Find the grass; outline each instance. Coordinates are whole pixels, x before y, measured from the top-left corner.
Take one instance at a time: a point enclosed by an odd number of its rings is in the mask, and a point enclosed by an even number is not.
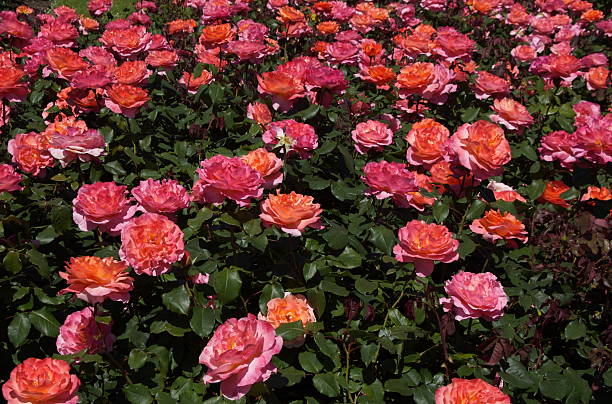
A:
[[[137,0],[113,0],[113,5],[111,11],[114,18],[123,18],[135,11],[134,6]],[[65,5],[74,8],[78,14],[89,15],[87,8],[87,0],[56,0],[54,3],[54,7]]]

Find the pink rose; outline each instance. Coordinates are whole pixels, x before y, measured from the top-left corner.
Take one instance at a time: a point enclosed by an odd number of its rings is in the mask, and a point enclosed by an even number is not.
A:
[[[438,388],[435,393],[435,404],[454,404],[461,403],[478,404],[482,403],[493,404],[511,404],[510,397],[504,393],[498,388],[489,384],[481,379],[463,379],[453,378],[452,383]]]
[[[523,197],[511,187],[502,183],[499,183],[491,180],[486,188],[492,191],[496,200],[501,200],[509,202],[513,202],[517,200],[521,202],[526,203],[525,197]]]
[[[146,213],[129,221],[124,227],[121,233],[121,248],[119,252],[120,258],[134,268],[137,274],[146,274],[152,276],[158,276],[169,271],[173,263],[177,262],[183,258],[185,251],[182,231],[176,224],[164,216],[153,213]]]
[[[58,352],[63,355],[75,354],[81,351],[85,350],[87,354],[93,354],[111,351],[116,338],[112,333],[110,324],[98,323],[95,319],[94,311],[92,307],[86,307],[86,308],[68,315],[64,323],[59,329],[59,336],[57,337],[56,344]]]
[[[510,84],[507,80],[485,71],[479,71],[475,84],[474,92],[477,99],[486,99],[492,96],[502,96],[508,93],[510,89]]]
[[[504,308],[507,304],[508,298],[502,286],[497,280],[496,276],[489,272],[481,273],[473,273],[461,271],[445,283],[445,290],[449,297],[440,299],[440,302],[443,306],[445,312],[452,312],[456,320],[473,319],[482,318],[489,321],[493,321],[502,317]]]
[[[73,201],[73,219],[81,231],[89,231],[97,228],[101,231],[113,235],[117,235],[121,230],[122,225],[136,213],[137,206],[131,204],[131,198],[126,198],[127,192],[127,187],[117,185],[113,182],[96,182],[96,183],[83,185],[79,190],[76,197]]]
[[[370,120],[357,124],[356,128],[352,132],[352,137],[355,142],[355,148],[359,154],[366,154],[371,149],[379,151],[382,151],[384,146],[392,144],[393,140],[393,132],[386,124],[379,121]]]
[[[541,158],[545,161],[551,161],[558,160],[563,168],[572,169],[580,157],[581,157],[587,152],[578,148],[579,140],[575,133],[570,134],[562,130],[550,133],[541,138],[541,147],[537,149]]]
[[[419,191],[414,173],[408,171],[405,164],[383,161],[377,162],[370,162],[365,165],[364,170],[364,176],[360,177],[369,188],[365,192],[366,195],[373,195],[378,199],[393,198],[394,202],[400,206],[405,207],[409,206],[409,201],[411,197],[410,193]]]
[[[266,381],[277,369],[271,362],[272,356],[280,352],[283,345],[283,339],[275,334],[274,327],[266,321],[257,319],[252,313],[241,319],[231,318],[216,329],[213,336],[206,345],[199,357],[199,362],[207,366],[208,370],[203,379],[204,384],[221,382],[221,394],[230,400],[237,400],[247,394],[253,384]]]
[[[588,125],[590,125],[601,116],[601,107],[597,104],[591,102],[585,101],[581,101],[575,104],[574,104],[572,108],[576,115],[575,118],[575,126],[578,127]]]
[[[594,120],[591,125],[587,125],[580,127],[576,130],[575,134],[578,139],[580,149],[585,152],[584,158],[592,163],[604,165],[608,163],[612,162],[612,114],[608,114],[603,117]]]
[[[95,160],[104,154],[106,146],[105,139],[99,131],[94,129],[83,131],[73,128],[68,128],[67,133],[60,133],[56,132],[52,134],[49,148],[49,152],[54,158],[58,159],[63,167],[78,158],[81,161],[85,162]]]
[[[140,182],[139,186],[132,189],[131,193],[142,208],[148,212],[172,216],[177,211],[188,207],[190,202],[190,198],[185,188],[178,183],[178,181],[169,179],[159,180],[148,179]]]
[[[313,127],[307,124],[299,123],[293,120],[284,120],[270,123],[262,136],[263,140],[266,144],[277,145],[284,148],[285,152],[296,152],[303,159],[310,157],[312,151],[318,147],[318,138]]]
[[[399,244],[395,245],[393,249],[396,260],[403,262],[413,262],[417,276],[422,277],[429,276],[433,272],[434,266],[434,261],[438,261],[447,263],[455,261],[459,259],[459,255],[457,251],[459,245],[459,241],[454,239],[452,233],[443,225],[431,224],[418,220],[412,220],[398,231]]]
[[[220,204],[227,198],[234,200],[239,206],[248,206],[252,198],[258,199],[262,196],[264,180],[261,174],[238,157],[231,158],[221,155],[217,155],[200,163],[202,168],[197,170],[200,178],[193,187],[193,196],[194,200],[204,203]]]
[[[268,151],[264,148],[258,148],[241,157],[242,160],[260,173],[264,181],[264,188],[268,189],[273,188],[278,185],[283,181],[283,175],[282,168],[284,162],[273,153]]]
[[[18,184],[23,179],[21,174],[17,173],[12,165],[6,164],[0,164],[0,193],[5,192],[19,191],[24,188]]]
[[[533,122],[533,118],[525,106],[524,106],[518,102],[508,98],[504,98],[502,99],[495,99],[492,108],[495,113],[490,116],[490,119],[495,123],[503,125],[510,130],[519,130],[532,124]]]
[[[113,1],[111,0],[89,0],[87,6],[90,13],[95,16],[99,16],[107,12],[111,9]]]

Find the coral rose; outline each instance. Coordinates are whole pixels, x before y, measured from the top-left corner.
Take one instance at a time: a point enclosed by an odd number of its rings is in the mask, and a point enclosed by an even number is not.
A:
[[[76,293],[76,297],[85,301],[90,304],[101,303],[107,299],[128,303],[130,296],[129,292],[133,289],[133,278],[130,277],[127,271],[127,265],[121,261],[117,261],[110,257],[103,258],[92,256],[85,256],[81,257],[72,257],[65,267],[65,271],[58,274],[68,283],[68,287],[60,291],[59,294]]]
[[[294,236],[300,236],[307,226],[317,229],[323,229],[324,227],[320,222],[320,215],[322,211],[319,204],[313,203],[313,197],[299,194],[292,192],[288,194],[282,194],[277,190],[276,195],[270,194],[266,200],[261,203],[260,207],[261,211],[260,218],[266,226],[270,226],[274,225],[280,228],[284,232]]]
[[[389,83],[395,78],[395,74],[392,69],[382,65],[377,65],[371,66],[361,65],[359,74],[354,75],[367,82],[373,83],[377,89],[386,90],[390,89]]]
[[[607,82],[608,82],[609,70],[602,66],[591,68],[585,75],[587,82],[587,88],[592,91],[599,89],[605,89],[608,87]]]
[[[23,81],[25,74],[24,70],[12,67],[4,67],[0,66],[0,99],[4,98],[10,102],[23,102],[28,93],[28,83]]]
[[[445,312],[452,312],[456,320],[473,319],[482,318],[489,321],[495,321],[503,316],[503,309],[507,305],[508,299],[501,284],[498,282],[496,276],[489,272],[481,273],[474,273],[461,271],[445,282],[445,290],[449,297],[440,299],[440,302],[443,306]]]
[[[384,146],[392,144],[393,140],[393,131],[383,122],[372,120],[368,120],[368,121],[357,124],[355,129],[352,132],[352,138],[355,142],[355,148],[358,153],[365,154],[371,149],[379,151],[383,150]]]
[[[19,191],[23,189],[23,186],[20,186],[20,182],[23,178],[21,174],[17,173],[14,168],[14,167],[8,164],[0,164],[0,193],[5,192]]]
[[[444,225],[431,224],[418,220],[412,220],[398,231],[399,243],[393,247],[393,252],[397,261],[403,262],[413,262],[417,276],[424,277],[431,275],[434,268],[434,261],[438,261],[447,263],[455,261],[459,259],[459,255],[457,251],[460,241],[453,239],[452,234]]]
[[[114,0],[89,0],[87,4],[88,11],[95,16],[99,16],[107,12],[111,9]]]
[[[264,182],[264,188],[272,188],[281,183],[283,179],[283,174],[281,170],[283,166],[283,161],[273,153],[269,152],[264,148],[258,148],[241,157],[242,160],[262,175]]]
[[[267,125],[268,123],[272,122],[272,116],[268,106],[260,102],[256,102],[248,105],[247,108],[247,115],[246,113],[247,118],[254,120],[259,124],[263,126]]]
[[[25,172],[37,176],[44,174],[44,168],[51,167],[55,164],[53,158],[49,152],[49,145],[47,137],[43,134],[32,132],[28,133],[18,134],[8,142],[7,150],[11,154],[13,163],[17,164],[20,169]]]
[[[193,94],[197,93],[201,86],[208,84],[213,80],[213,74],[206,70],[202,70],[200,76],[196,78],[194,75],[188,72],[184,72],[179,82],[182,85],[187,88],[188,93]]]
[[[59,335],[56,341],[56,345],[58,352],[62,355],[68,355],[75,354],[83,350],[88,355],[111,351],[116,338],[112,333],[110,324],[98,323],[95,319],[94,309],[90,307],[86,308],[68,315],[64,323],[59,329]]]
[[[508,212],[501,213],[499,210],[488,210],[481,219],[475,219],[469,227],[474,233],[481,234],[485,240],[493,243],[498,240],[504,240],[517,239],[524,243],[528,240],[524,224],[519,221],[515,216]]]
[[[100,232],[105,232],[114,235],[118,235],[124,223],[134,215],[138,207],[131,204],[132,200],[126,197],[127,191],[127,187],[118,185],[113,182],[96,182],[96,183],[83,185],[79,190],[75,199],[73,199],[73,219],[81,231],[89,231],[99,227]]]
[[[221,382],[221,394],[232,400],[236,400],[247,394],[253,384],[266,381],[277,369],[271,361],[273,355],[279,353],[283,345],[282,337],[276,336],[274,328],[267,321],[259,320],[251,313],[242,319],[231,318],[216,329],[213,336],[207,343],[199,357],[199,362],[207,366],[208,370],[203,379],[204,384]]]
[[[230,158],[222,155],[218,155],[199,163],[201,168],[197,170],[200,179],[195,183],[193,191],[193,199],[205,203],[221,204],[227,198],[234,200],[239,206],[248,206],[252,197],[257,199],[262,197],[264,180],[260,172],[253,168],[238,157]]]
[[[114,76],[117,83],[121,84],[138,85],[143,84],[146,80],[151,75],[151,71],[147,69],[147,64],[143,61],[126,61],[119,66],[114,69]]]
[[[209,47],[216,46],[230,42],[232,40],[236,33],[229,22],[224,24],[210,25],[203,28],[201,34],[199,38],[199,42],[203,45]]]
[[[275,71],[271,72],[263,73],[257,77],[258,81],[258,91],[262,94],[269,94],[272,96],[273,108],[282,112],[289,110],[292,105],[292,100],[305,96],[303,83],[290,75],[286,73]]]
[[[126,58],[132,58],[149,49],[152,41],[152,35],[146,31],[145,26],[136,26],[123,29],[109,29],[107,28],[100,38],[100,42],[108,48],[120,56]]]
[[[48,151],[54,158],[59,159],[63,168],[76,159],[85,162],[95,160],[104,154],[106,145],[105,139],[99,131],[94,129],[82,131],[70,127],[66,133],[52,133]]]
[[[462,166],[472,171],[476,179],[485,179],[503,173],[503,166],[511,160],[511,155],[510,146],[504,135],[503,129],[492,123],[482,120],[480,120],[472,124],[467,123],[460,126],[450,139],[450,147],[456,154]]]
[[[495,113],[490,116],[491,121],[504,126],[510,130],[518,130],[532,124],[534,120],[526,107],[514,100],[507,98],[500,99],[495,99],[494,104],[491,108]]]
[[[152,213],[147,213],[132,219],[123,227],[121,234],[121,248],[119,252],[120,258],[129,264],[139,274],[146,274],[152,276],[158,276],[169,271],[173,263],[178,262],[183,256],[185,252],[184,248],[183,233],[179,227],[165,216]]]
[[[547,182],[546,186],[543,192],[537,201],[545,203],[547,202],[556,205],[566,208],[570,208],[570,204],[564,199],[559,196],[570,189],[569,187],[561,181],[556,180]]]
[[[508,202],[513,202],[517,200],[521,202],[526,203],[526,199],[509,186],[502,183],[499,183],[491,180],[486,188],[492,191],[495,199],[498,200],[502,200]]]
[[[441,124],[430,118],[427,118],[414,124],[406,137],[406,140],[410,146],[407,151],[406,159],[412,165],[421,165],[429,167],[439,161],[443,160],[447,152],[446,147],[450,134],[449,130]]]
[[[172,218],[174,213],[189,206],[190,198],[185,188],[180,185],[178,181],[169,179],[165,179],[161,181],[150,179],[140,182],[139,186],[132,189],[131,193],[142,208],[148,212],[166,215]]]
[[[282,324],[300,321],[304,327],[309,323],[317,321],[313,309],[309,304],[306,298],[300,294],[294,295],[286,291],[284,297],[271,299],[267,303],[267,314],[258,313],[258,318],[268,322],[276,329]],[[284,346],[289,348],[293,348],[302,346],[305,340],[305,334],[290,341],[285,341]]]
[[[370,162],[365,165],[363,170],[365,174],[361,178],[369,188],[365,192],[366,195],[373,195],[378,199],[393,198],[394,202],[401,207],[407,207],[411,192],[416,192],[419,190],[414,173],[409,172],[405,164],[383,161],[377,162]]]
[[[115,84],[106,90],[105,106],[117,114],[122,114],[128,118],[134,118],[142,106],[146,104],[150,99],[146,90],[132,85],[122,84]]]
[[[77,404],[79,400],[77,393],[80,386],[80,381],[78,377],[70,374],[70,365],[62,360],[50,358],[41,359],[33,358],[28,358],[18,365],[11,371],[9,380],[2,387],[2,393],[8,404]]]
[[[76,52],[64,47],[56,47],[46,51],[46,58],[51,69],[58,74],[59,77],[65,79],[70,80],[76,73],[87,69],[88,65]]]
[[[609,189],[605,187],[600,187],[602,188],[592,186],[588,186],[587,191],[581,198],[580,200],[583,201],[595,200],[599,200],[603,201],[612,200],[612,193]]]
[[[186,34],[193,33],[198,24],[195,20],[191,19],[176,19],[165,24],[168,26],[168,32],[170,35],[177,34]]]
[[[263,141],[268,144],[277,145],[276,147],[282,147],[286,153],[295,152],[303,159],[310,157],[312,151],[318,147],[318,138],[313,127],[309,124],[299,123],[293,120],[285,120],[270,123],[262,136]]]
[[[510,83],[504,79],[488,72],[484,71],[479,71],[476,79],[474,92],[477,99],[486,99],[492,96],[500,97],[508,93],[510,89]]]
[[[453,378],[451,384],[438,388],[435,393],[435,404],[456,404],[460,403],[481,404],[511,404],[510,398],[499,389],[491,385],[480,379],[470,379],[472,380]]]

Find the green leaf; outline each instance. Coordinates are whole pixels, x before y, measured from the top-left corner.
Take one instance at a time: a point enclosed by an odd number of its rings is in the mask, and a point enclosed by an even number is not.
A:
[[[184,285],[182,285],[174,289],[173,290],[162,295],[162,300],[165,307],[174,312],[181,314],[187,314],[189,310],[190,304],[190,298],[188,293]]]
[[[394,232],[390,229],[386,227],[382,226],[377,226],[370,229],[370,240],[374,246],[387,255],[391,255],[393,246],[396,244],[396,240]]]
[[[222,99],[224,94],[224,90],[222,86],[216,83],[213,83],[209,85],[208,92],[209,95],[213,104],[219,104]]]
[[[460,256],[462,259],[466,257],[470,254],[475,251],[477,245],[470,237],[466,235],[462,235],[460,238],[461,242],[458,248],[458,252]]]
[[[480,200],[476,199],[472,203],[468,210],[467,210],[465,219],[469,221],[473,220],[477,218],[481,217],[486,207],[486,203]]]
[[[284,297],[284,291],[282,285],[275,283],[267,284],[263,289],[259,301],[260,312],[267,313],[267,303],[271,300],[275,298],[280,298]]]
[[[336,258],[335,262],[337,267],[348,269],[360,267],[362,260],[360,254],[352,248],[347,246],[340,255]]]
[[[211,274],[210,283],[213,287],[219,300],[224,304],[228,303],[236,299],[239,295],[242,284],[238,270],[227,268],[224,270]]]
[[[340,352],[338,346],[333,342],[327,339],[321,334],[317,333],[314,337],[315,342],[321,352],[322,353],[327,356],[333,360],[339,360],[340,356]]]
[[[444,200],[438,200],[433,207],[432,211],[434,219],[439,223],[443,223],[444,221],[447,217],[449,213],[448,201]]]
[[[322,236],[325,240],[330,248],[338,250],[343,248],[347,245],[348,239],[348,231],[345,226],[339,225],[333,225],[330,230],[322,234]]]
[[[149,404],[153,402],[153,398],[150,393],[149,388],[142,384],[138,383],[139,384],[129,384],[123,388],[125,393],[126,397],[130,403],[135,404]]]
[[[533,180],[531,184],[527,187],[527,195],[530,200],[534,200],[538,198],[543,192],[546,186],[545,182],[541,180]]]
[[[341,201],[349,200],[353,200],[362,193],[358,188],[352,188],[347,185],[345,181],[339,180],[331,184],[331,191],[334,197]]]
[[[478,115],[480,111],[480,108],[470,107],[466,109],[465,109],[463,113],[461,115],[461,121],[464,122],[470,122],[474,120]]]
[[[209,336],[214,328],[215,324],[215,311],[210,308],[194,307],[192,316],[190,322],[190,326],[193,331],[198,335],[203,338]]]
[[[22,270],[22,265],[20,259],[18,251],[9,251],[5,256],[3,260],[3,265],[10,273],[15,274]]]
[[[119,162],[119,161],[114,160],[116,161],[105,162],[103,166],[106,171],[114,175],[126,175],[127,173],[120,163]]]
[[[41,276],[46,278],[50,275],[50,271],[48,263],[45,255],[34,249],[32,249],[27,252],[27,256],[31,263],[35,265],[38,272]]]
[[[57,337],[59,334],[59,328],[60,324],[55,318],[52,313],[49,312],[46,307],[42,307],[44,308],[34,311],[30,312],[29,319],[36,329],[46,336],[53,337]]]
[[[262,230],[261,225],[261,220],[257,218],[255,219],[250,220],[243,225],[244,230],[248,235],[253,236],[260,234]]]
[[[310,373],[319,373],[323,369],[323,365],[318,359],[315,353],[311,352],[300,352],[298,356],[299,363],[303,370]]]
[[[146,362],[148,358],[148,354],[144,351],[136,348],[131,350],[128,359],[128,364],[131,369],[138,369],[142,367]]]
[[[579,320],[574,320],[567,325],[564,332],[565,338],[568,340],[574,340],[582,338],[586,335],[586,326]]]
[[[570,200],[578,198],[580,196],[580,192],[574,188],[573,187],[568,190],[560,194],[559,197],[565,200]]]
[[[360,278],[356,280],[355,285],[356,290],[360,293],[365,294],[372,292],[378,288],[378,283],[376,282],[368,281],[368,280],[364,278]]]
[[[326,292],[332,293],[339,296],[343,296],[344,297],[349,295],[349,291],[344,287],[337,284],[331,280],[327,279],[324,279],[321,283],[320,285],[322,290]]]
[[[313,384],[316,390],[321,393],[329,397],[337,397],[340,393],[340,388],[336,374],[332,373],[327,373],[323,374],[316,374],[313,378]]]
[[[283,337],[283,341],[290,341],[304,335],[304,329],[301,320],[299,320],[294,322],[281,324],[276,330],[276,335]]]
[[[378,354],[379,349],[379,345],[374,343],[372,344],[367,344],[361,345],[360,350],[360,352],[361,358],[365,365],[367,366],[371,363],[375,361]]]
[[[7,328],[8,336],[10,342],[16,347],[20,345],[24,342],[28,335],[31,327],[31,322],[27,315],[23,313],[17,313],[13,319],[9,324]]]
[[[263,233],[259,235],[254,237],[249,237],[249,241],[251,245],[263,253],[266,249],[268,244],[268,239],[265,233]]]
[[[528,389],[534,385],[534,382],[530,376],[530,374],[521,362],[514,358],[508,358],[509,367],[506,372],[501,372],[501,376],[504,381],[513,386],[520,389]]]

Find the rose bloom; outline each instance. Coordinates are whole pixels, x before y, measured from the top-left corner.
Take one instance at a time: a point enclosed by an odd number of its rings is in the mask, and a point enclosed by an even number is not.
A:
[[[73,199],[73,219],[81,231],[89,231],[99,227],[100,232],[105,232],[111,235],[117,235],[121,230],[122,225],[136,213],[137,206],[131,204],[132,200],[126,197],[127,193],[127,187],[118,185],[113,182],[96,182],[96,183],[83,185],[79,190],[75,199]]]
[[[337,33],[340,29],[340,27],[338,23],[334,21],[325,21],[320,23],[316,25],[316,27],[319,32],[325,35],[329,35]]]
[[[309,304],[305,296],[300,294],[294,295],[286,291],[284,297],[271,299],[267,303],[267,314],[258,313],[258,318],[268,322],[276,329],[282,324],[300,321],[304,327],[309,323],[317,321],[313,309]],[[284,346],[288,348],[294,348],[302,346],[305,340],[305,334],[290,341],[284,342]]]
[[[27,23],[19,21],[16,13],[11,11],[0,11],[0,35],[7,34],[12,37],[28,40],[33,37],[33,30]]]
[[[199,43],[208,47],[216,46],[227,43],[233,39],[236,33],[231,24],[227,23],[222,24],[210,25],[203,28],[201,34],[199,38]]]
[[[22,102],[26,97],[29,91],[27,82],[23,81],[25,74],[24,70],[8,66],[6,67],[0,67],[0,99],[5,99],[11,102]]]
[[[508,93],[510,89],[510,84],[507,80],[485,71],[479,71],[475,84],[474,92],[477,99],[486,99],[491,96],[495,96],[497,97],[502,96]]]
[[[68,80],[77,72],[87,69],[88,65],[76,52],[64,47],[56,47],[46,51],[46,58],[51,69],[58,74],[59,77]]]
[[[418,210],[419,211],[423,211],[427,206],[431,206],[435,203],[436,199],[434,198],[424,196],[421,192],[408,192],[407,195],[407,201],[408,205]],[[427,191],[431,192],[435,189],[431,181],[431,178],[424,174],[413,172],[415,176],[415,182],[417,187],[425,189]]]
[[[412,165],[421,165],[429,167],[439,161],[443,160],[447,152],[446,146],[450,135],[449,130],[441,124],[430,118],[427,118],[414,124],[406,137],[406,140],[410,146],[407,151],[406,159]]]
[[[89,0],[87,6],[88,10],[91,14],[95,16],[99,16],[107,12],[111,9],[113,1],[111,0]]]
[[[541,141],[541,145],[538,149],[541,158],[546,161],[551,161],[558,160],[563,168],[572,169],[579,158],[583,156],[587,151],[579,149],[579,141],[578,136],[574,133],[570,134],[562,130],[550,133],[542,137]]]
[[[142,106],[146,104],[150,99],[148,92],[144,89],[132,85],[122,84],[115,84],[106,90],[105,106],[117,114],[122,114],[128,118],[134,118]]]
[[[71,75],[71,86],[75,88],[82,89],[92,88],[93,89],[101,88],[111,83],[113,74],[112,73],[108,66],[93,65],[95,66],[89,66],[84,70],[79,71]]]
[[[208,370],[203,379],[204,384],[221,382],[221,394],[230,400],[237,400],[247,394],[253,384],[266,381],[278,369],[271,363],[272,356],[280,352],[283,345],[283,340],[281,336],[276,336],[274,328],[268,321],[259,320],[251,313],[240,319],[231,318],[217,328],[205,347],[199,357],[199,363],[206,365]]]
[[[148,212],[161,214],[173,218],[174,213],[179,210],[186,208],[190,202],[190,198],[185,188],[180,185],[178,181],[169,179],[159,180],[148,179],[140,182],[139,186],[132,189],[131,193],[142,208]]]
[[[260,102],[256,102],[254,103],[250,103],[247,107],[247,115],[246,113],[247,118],[254,120],[259,124],[263,126],[267,125],[268,123],[272,122],[272,116],[268,106]]]
[[[133,289],[133,278],[130,277],[127,271],[127,264],[121,261],[117,261],[110,257],[103,258],[92,256],[85,256],[81,257],[72,257],[65,267],[65,271],[58,274],[68,283],[68,287],[60,291],[59,294],[76,293],[76,297],[90,304],[101,303],[108,299],[125,303],[129,301],[130,296],[129,292]]]
[[[120,258],[131,266],[137,274],[146,274],[152,276],[158,276],[169,271],[173,263],[180,261],[184,255],[184,248],[183,233],[177,225],[165,216],[152,213],[146,213],[138,217],[131,219],[123,228],[121,234],[121,247],[119,253]]]
[[[313,203],[313,197],[299,194],[292,192],[288,194],[281,194],[278,189],[276,195],[270,194],[266,200],[262,202],[260,206],[261,212],[259,216],[265,226],[270,226],[274,225],[280,228],[284,232],[294,236],[300,236],[307,226],[319,230],[325,228],[320,222],[320,215],[322,211],[319,204]]]
[[[596,10],[592,9],[586,11],[581,15],[580,19],[585,21],[592,22],[590,23],[595,22],[603,19],[604,17],[604,13],[600,10]]]
[[[592,186],[588,186],[587,192],[582,196],[580,200],[583,201],[595,200],[599,200],[603,201],[612,200],[612,193],[608,188],[604,187],[599,188]]]
[[[466,57],[471,56],[475,48],[476,42],[471,39],[466,35],[459,32],[453,28],[449,27],[440,27],[437,32],[438,32],[433,49],[433,53],[444,59],[445,61],[449,62]]]
[[[482,120],[471,124],[467,123],[460,126],[450,139],[449,145],[451,150],[456,154],[462,166],[471,171],[476,179],[485,179],[503,173],[503,166],[511,160],[511,155],[510,146],[504,135],[504,130],[495,124]]]
[[[605,165],[612,162],[612,114],[608,114],[603,117],[599,117],[590,122],[590,124],[580,127],[576,130],[575,134],[578,139],[579,149],[585,153],[583,157],[591,163]]]
[[[199,202],[204,203],[220,204],[227,198],[231,199],[236,202],[239,206],[248,206],[252,197],[257,199],[262,197],[264,180],[260,172],[253,168],[238,157],[230,158],[222,155],[218,155],[200,162],[201,168],[197,170],[200,179],[195,184],[193,190],[193,199]]]
[[[403,262],[410,262],[414,263],[416,275],[420,277],[430,276],[434,268],[434,261],[438,261],[447,263],[455,261],[459,259],[459,255],[457,251],[459,245],[459,241],[453,238],[453,234],[443,225],[431,224],[418,220],[412,220],[398,231],[399,243],[393,247],[393,252],[397,261]]]
[[[70,127],[66,133],[52,132],[48,151],[54,158],[59,159],[63,168],[76,159],[85,162],[95,160],[99,157],[104,154],[106,145],[105,139],[99,131],[94,129],[82,131]]]
[[[154,50],[149,52],[145,60],[147,64],[153,67],[163,68],[167,69],[175,66],[179,59],[178,55],[176,51],[168,50]]]
[[[109,29],[107,28],[100,38],[100,42],[105,46],[123,58],[129,58],[138,56],[141,53],[149,49],[152,39],[151,34],[147,32],[145,26],[135,26],[124,29]]]
[[[395,74],[392,69],[382,65],[377,65],[371,66],[361,65],[359,73],[354,75],[367,82],[373,83],[377,89],[386,90],[390,89],[389,83],[395,79]]]
[[[400,90],[400,97],[405,98],[413,94],[418,94],[430,102],[440,105],[446,102],[448,94],[456,91],[457,86],[451,83],[455,76],[453,72],[447,68],[441,65],[434,65],[430,63],[417,62],[402,68],[398,76],[396,85]]]
[[[537,200],[538,202],[546,203],[546,202],[566,208],[570,208],[570,204],[564,199],[559,196],[571,188],[565,184],[561,181],[557,180],[554,181],[550,181],[547,183],[543,193]]]
[[[447,185],[456,195],[460,195],[467,188],[477,185],[480,181],[474,179],[472,174],[466,169],[451,162],[441,161],[436,163],[429,169],[431,176],[431,182],[435,184],[442,184],[435,186],[443,193],[445,188],[440,185]]]
[[[411,192],[418,192],[418,187],[416,183],[415,175],[407,170],[405,164],[383,161],[377,162],[369,162],[363,167],[364,174],[361,178],[369,188],[365,190],[365,195],[372,195],[379,199],[393,198],[394,202],[401,207],[407,207]]]
[[[32,132],[14,135],[16,138],[9,140],[7,150],[12,157],[12,162],[16,164],[24,172],[37,176],[44,174],[44,169],[48,167],[52,167],[55,163],[51,155],[48,150],[49,144],[47,137],[43,134]]]
[[[70,374],[70,365],[62,360],[50,358],[41,359],[33,358],[28,358],[11,371],[9,380],[2,387],[2,393],[8,404],[77,404],[79,400],[77,393],[80,386],[80,381],[78,377]]]
[[[481,318],[490,321],[495,321],[503,316],[503,309],[507,304],[508,298],[502,286],[497,280],[496,276],[490,272],[480,273],[474,273],[461,271],[445,282],[445,290],[450,298],[441,298],[440,302],[443,306],[445,312],[452,312],[457,320],[474,319]]]
[[[528,45],[520,45],[511,50],[511,55],[516,59],[521,62],[529,62],[535,59],[537,55],[535,49]]]
[[[513,202],[518,200],[526,204],[526,200],[517,192],[507,185],[493,181],[490,181],[486,188],[492,191],[496,200],[502,200],[508,202]]]
[[[67,355],[76,354],[82,351],[89,355],[111,351],[116,338],[112,333],[110,324],[98,323],[95,319],[94,311],[92,307],[86,307],[86,308],[68,315],[64,323],[59,329],[59,335],[56,341],[56,345],[58,352],[62,355]]]
[[[508,212],[501,213],[499,210],[490,210],[485,213],[484,217],[480,219],[476,219],[471,223],[470,228],[474,233],[482,235],[485,240],[494,243],[498,240],[504,240],[517,239],[525,244],[528,239],[524,224],[520,222],[517,218]]]
[[[371,149],[378,151],[382,151],[385,146],[393,143],[393,131],[383,122],[372,120],[368,120],[368,121],[357,124],[355,129],[352,132],[352,138],[355,143],[355,149],[360,154],[366,154]]]
[[[312,151],[318,147],[318,138],[313,127],[309,124],[299,123],[290,119],[270,123],[262,136],[263,141],[267,144],[276,145],[287,153],[294,152],[298,153],[299,157],[303,159],[309,158]]]
[[[187,92],[191,94],[196,94],[201,86],[208,84],[213,80],[213,74],[206,70],[202,70],[200,76],[196,78],[192,74],[188,72],[184,72],[179,82],[182,85],[187,88]]]
[[[494,99],[494,105],[490,107],[495,113],[490,116],[491,121],[504,126],[510,130],[517,130],[530,125],[533,123],[533,118],[525,106],[524,106],[518,102],[508,98],[500,99]]]
[[[142,61],[126,61],[114,69],[113,74],[114,72],[115,81],[120,84],[137,85],[144,84],[151,74],[151,70],[148,70],[146,62]]]
[[[304,88],[303,83],[286,73],[275,71],[263,73],[257,77],[258,81],[258,91],[262,94],[269,94],[272,96],[273,108],[282,112],[289,110],[291,108],[293,100],[304,96]]]
[[[594,67],[589,69],[585,76],[587,83],[587,88],[592,91],[599,89],[605,89],[608,87],[607,83],[609,74],[609,70],[602,66]]]
[[[460,403],[479,404],[511,404],[510,397],[505,394],[499,389],[491,385],[480,379],[463,379],[453,378],[451,384],[438,388],[435,393],[435,404],[456,404]]]
[[[65,18],[58,18],[54,19],[51,19],[40,27],[39,36],[52,41],[55,45],[65,47],[73,47],[75,44],[75,40],[78,38],[79,34],[76,28]],[[75,20],[79,18],[74,13]]]
[[[264,148],[258,148],[241,157],[244,162],[260,173],[264,181],[263,187],[268,189],[272,188],[281,183],[283,179],[283,174],[281,170],[284,162],[273,153],[269,152]]]
[[[5,192],[19,191],[25,188],[18,183],[23,180],[22,175],[16,172],[12,165],[6,164],[0,164],[0,193]]]
[[[165,24],[168,26],[168,32],[170,35],[177,34],[188,34],[193,33],[198,24],[195,20],[191,19],[177,19]]]

